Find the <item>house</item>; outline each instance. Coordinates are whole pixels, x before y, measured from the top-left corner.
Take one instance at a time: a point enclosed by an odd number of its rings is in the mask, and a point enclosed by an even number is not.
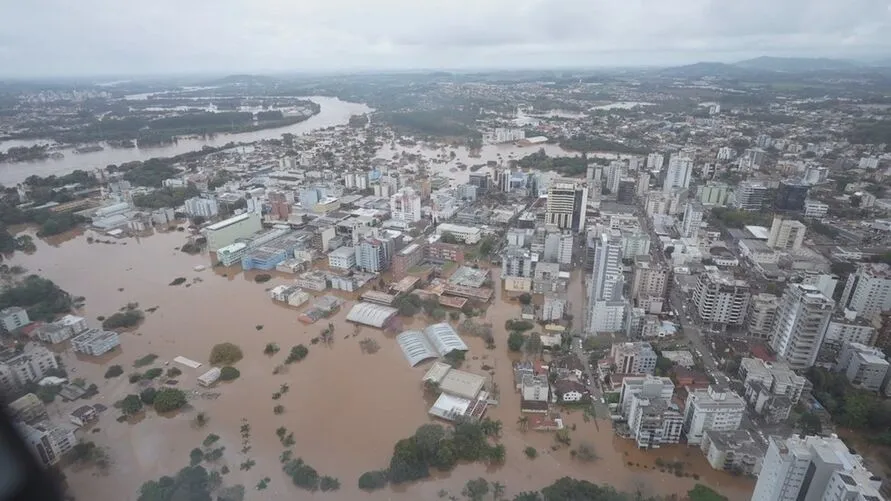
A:
[[[571,375],[578,379],[582,378],[584,369],[584,365],[577,355],[573,354],[570,354],[554,360],[551,364],[551,369],[555,371],[559,376],[564,377]]]
[[[69,415],[69,419],[71,423],[79,427],[82,427],[91,422],[98,420],[98,413],[94,407],[89,405],[83,405],[72,411]]]
[[[554,387],[555,396],[558,401],[563,403],[578,402],[590,395],[588,389],[584,384],[572,379],[562,379],[555,382]]]

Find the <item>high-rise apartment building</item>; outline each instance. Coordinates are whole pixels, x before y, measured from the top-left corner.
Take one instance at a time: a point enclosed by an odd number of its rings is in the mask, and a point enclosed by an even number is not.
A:
[[[834,302],[812,286],[800,284],[791,284],[786,289],[779,303],[770,342],[779,359],[786,361],[794,369],[805,369],[813,365],[824,338],[834,307]]]
[[[735,206],[742,210],[751,211],[759,211],[763,209],[769,190],[763,183],[746,181],[739,184],[733,194]]]
[[[621,233],[616,230],[601,233],[595,245],[593,268],[591,279],[589,283],[589,300],[586,327],[586,333],[593,334],[599,332],[616,332],[622,330],[626,305],[623,296],[623,287],[624,283],[621,246]]]
[[[638,305],[642,305],[644,302],[649,303],[652,298],[656,298],[663,299],[666,293],[669,275],[669,271],[668,267],[661,263],[653,263],[648,256],[636,256],[634,259],[634,271],[630,291],[631,298],[636,301]]]
[[[696,389],[689,392],[685,405],[684,428],[688,444],[699,444],[707,431],[731,431],[739,429],[746,409],[746,403],[741,397],[727,388],[712,385],[705,389]]]
[[[880,501],[884,499],[879,492],[881,478],[872,474],[864,465],[861,457],[851,453],[848,447],[837,436],[825,437],[810,436],[803,438],[794,435],[789,438],[770,437],[768,449],[751,501]]]
[[[751,297],[747,317],[747,331],[749,336],[761,339],[768,339],[773,329],[778,305],[779,298],[772,294],[764,293],[760,293]]]
[[[548,189],[545,218],[545,223],[554,225],[561,229],[570,229],[576,232],[584,231],[588,196],[588,186],[579,180],[569,179],[554,179]]]
[[[616,372],[623,374],[653,374],[655,371],[656,363],[658,356],[650,343],[646,342],[627,342],[613,344],[611,351],[610,358],[616,367]]]
[[[664,163],[664,156],[659,153],[652,153],[648,155],[646,165],[647,169],[657,172],[661,171]]]
[[[702,322],[711,324],[715,327],[722,328],[729,326],[740,326],[744,324],[750,300],[750,291],[748,283],[742,280],[735,279],[732,275],[720,271],[715,267],[707,267],[706,272],[701,274],[693,294],[693,301],[696,307],[696,312]]]
[[[671,156],[663,185],[663,192],[668,193],[675,189],[685,189],[689,187],[693,169],[693,159],[681,153],[676,153]]]
[[[421,198],[413,188],[405,187],[393,194],[390,198],[390,206],[391,218],[395,220],[407,223],[413,223],[421,220],[422,216],[421,209]]]
[[[798,250],[802,246],[806,230],[806,226],[797,220],[784,219],[776,215],[773,219],[767,243],[769,247],[787,250]]]
[[[860,265],[857,271],[849,275],[840,303],[841,308],[856,311],[858,316],[869,319],[884,311],[891,310],[891,266],[883,263],[866,263]]]
[[[681,237],[696,239],[704,214],[704,209],[701,203],[691,202],[686,205],[680,233]]]

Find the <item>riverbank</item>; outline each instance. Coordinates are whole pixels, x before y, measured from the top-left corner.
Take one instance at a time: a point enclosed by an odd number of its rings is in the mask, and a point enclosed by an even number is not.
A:
[[[179,251],[185,237],[179,232],[159,233],[149,237],[118,240],[115,244],[87,244],[89,233],[37,241],[38,251],[32,255],[16,254],[8,264],[19,264],[50,279],[73,294],[86,297],[86,305],[79,313],[98,326],[97,316],[108,316],[132,301],[145,310],[157,307],[136,330],[123,334],[121,349],[98,361],[65,352],[60,354],[68,367],[101,389],[97,401],[109,406],[137,388],[124,377],[107,380],[102,377],[109,365],[118,364],[130,373],[136,360],[150,353],[158,355],[158,367],[180,355],[206,364],[198,370],[183,368],[179,386],[188,391],[199,390],[195,378],[204,372],[211,347],[218,342],[231,341],[241,346],[245,358],[236,365],[242,377],[203,392],[219,393],[219,398],[193,398],[190,409],[169,417],[150,412],[131,423],[116,423],[117,410],[107,410],[86,438],[109,450],[112,466],[105,476],[91,469],[66,471],[74,495],[81,499],[102,498],[109,492],[120,493],[118,499],[136,500],[140,484],[188,465],[189,451],[214,432],[226,448],[223,461],[233,470],[225,476],[225,485],[241,484],[251,491],[250,499],[271,500],[303,494],[280,469],[279,457],[283,449],[274,431],[282,425],[295,434],[294,454],[325,474],[340,478],[341,490],[317,495],[332,500],[436,499],[441,488],[457,495],[467,480],[482,476],[507,485],[507,495],[542,487],[566,475],[646,495],[685,494],[697,481],[657,471],[655,459],[687,462],[686,471],[701,475],[699,482],[712,486],[733,501],[749,499],[753,482],[710,469],[696,448],[670,447],[648,452],[636,450],[631,442],[614,437],[608,421],[585,422],[580,411],[565,415],[574,445],[588,441],[600,458],[588,464],[571,458],[568,446],[552,451],[553,433],[521,432],[516,425],[520,396],[513,391],[511,362],[502,325],[519,314],[519,302],[503,300],[499,290],[484,319],[495,326],[497,349],[487,350],[480,339],[465,339],[470,347],[464,369],[481,374],[483,364],[492,367],[501,393],[500,404],[490,410],[489,417],[502,420],[507,459],[502,466],[460,465],[453,471],[416,484],[388,488],[368,495],[358,489],[357,481],[362,472],[386,467],[394,444],[430,420],[420,380],[427,366],[410,368],[391,334],[347,323],[344,317],[354,303],[352,299],[330,321],[335,327],[332,347],[310,344],[328,322],[307,326],[297,321],[298,310],[273,304],[265,290],[291,280],[277,273],[268,283],[255,284],[254,273],[241,273],[237,267],[194,270],[196,266],[211,264],[207,255],[190,256]],[[308,358],[273,376],[273,369],[297,343],[310,348]],[[252,425],[251,451],[242,455],[239,431],[243,418]],[[50,414],[58,420],[79,403],[50,403]],[[381,349],[376,354],[363,354],[358,342],[367,337],[376,340]],[[267,342],[276,342],[283,351],[271,358],[262,353]],[[199,430],[192,421],[200,411],[209,416],[209,424]],[[418,317],[405,321],[405,328],[427,325],[427,318]],[[278,400],[271,399],[282,383],[290,384],[290,391]],[[530,461],[522,451],[531,446],[539,450],[539,457]],[[253,487],[266,476],[271,480],[266,490],[256,492]],[[236,467],[248,458],[257,463],[249,472]],[[180,286],[169,285],[177,276],[188,279]],[[284,414],[273,414],[273,405],[284,405]]]

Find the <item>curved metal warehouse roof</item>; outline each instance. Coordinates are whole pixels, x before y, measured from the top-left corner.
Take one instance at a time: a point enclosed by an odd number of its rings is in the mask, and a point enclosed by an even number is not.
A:
[[[382,328],[390,318],[397,314],[398,309],[376,304],[361,302],[355,305],[350,311],[347,316],[347,320],[353,322],[378,328]]]
[[[425,334],[419,331],[407,331],[398,335],[396,339],[406,358],[413,367],[425,360],[432,358],[437,358],[439,355],[431,345]]]

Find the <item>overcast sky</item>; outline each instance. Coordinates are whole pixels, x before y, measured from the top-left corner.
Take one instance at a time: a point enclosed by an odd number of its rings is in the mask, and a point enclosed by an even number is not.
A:
[[[762,55],[795,56],[876,57],[891,56],[891,0],[2,0],[0,4],[0,76],[114,75],[217,72],[264,72],[362,69],[568,67],[680,64],[706,60],[728,62]]]

